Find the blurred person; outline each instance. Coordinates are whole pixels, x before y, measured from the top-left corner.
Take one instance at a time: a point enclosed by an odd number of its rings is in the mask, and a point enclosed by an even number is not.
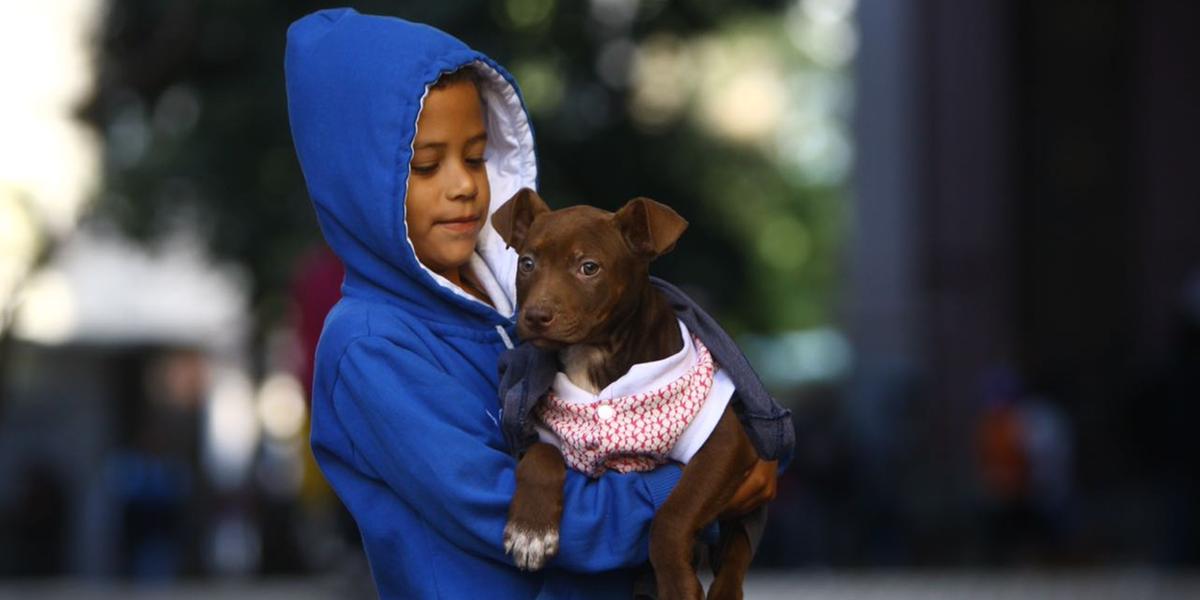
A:
[[[1074,485],[1074,435],[1070,421],[1059,406],[1051,397],[1041,394],[1030,394],[1022,397],[1021,412],[1024,445],[1029,465],[1029,491],[1030,503],[1050,541],[1058,541],[1063,531],[1070,527],[1072,518],[1070,508]]]
[[[68,533],[68,500],[66,487],[58,473],[47,464],[35,462],[26,465],[15,483],[18,494],[14,511],[0,522],[4,524],[9,533],[7,541],[13,545],[11,557],[15,574],[19,576],[46,577],[64,574]]]
[[[178,459],[139,447],[120,451],[109,458],[108,465],[116,499],[120,508],[122,560],[121,572],[138,580],[153,581],[165,581],[175,579],[184,573],[187,556],[187,521],[186,506],[191,480],[188,466]]]
[[[335,495],[321,475],[311,451],[304,451],[302,481],[299,497],[301,513],[301,549],[309,566],[320,568],[334,566],[352,590],[345,592],[346,596],[367,597],[372,591],[358,589],[370,585],[368,577],[360,576],[369,570],[359,542],[361,536],[353,517]],[[325,317],[341,297],[340,285],[344,277],[344,270],[336,255],[325,243],[318,243],[300,257],[295,266],[291,282],[292,325],[295,330],[299,354],[292,368],[304,387],[306,401],[311,409],[312,387],[315,366],[314,359]],[[305,412],[307,431],[311,428],[311,410]]]
[[[291,283],[292,324],[295,329],[299,355],[293,369],[304,388],[305,398],[311,409],[312,385],[315,368],[314,358],[324,321],[329,312],[341,297],[340,286],[345,273],[341,263],[326,244],[318,244],[297,261]],[[359,533],[350,516],[338,502],[330,502],[332,493],[321,477],[311,452],[305,452],[303,481],[300,494],[301,502],[310,513],[336,513],[337,526],[347,541],[358,540]],[[311,410],[306,413],[306,418],[311,414]]]
[[[976,431],[977,455],[985,497],[989,547],[995,561],[1002,563],[1035,559],[1053,548],[1070,524],[1069,504],[1072,488],[1073,437],[1069,421],[1055,403],[1044,395],[1024,391],[1020,377],[1002,367],[992,374],[986,386],[986,404]]]
[[[327,319],[317,351],[313,387],[312,446],[321,470],[357,521],[380,595],[385,598],[578,598],[630,596],[635,575],[647,559],[649,523],[680,477],[680,469],[668,465],[646,473],[604,475],[595,481],[574,471],[567,474],[559,553],[547,571],[520,572],[504,553],[503,532],[514,487],[514,463],[501,433],[496,368],[500,354],[512,346],[516,256],[487,224],[490,213],[519,189],[537,186],[531,125],[514,80],[500,65],[438,29],[397,19],[362,15],[348,8],[318,11],[295,22],[289,29],[285,68],[293,139],[325,239],[345,264],[344,294]],[[730,509],[748,511],[774,483],[773,466],[752,470]]]
[[[1180,291],[1172,325],[1172,337],[1169,357],[1166,366],[1156,373],[1127,418],[1140,431],[1146,460],[1145,471],[1153,480],[1163,508],[1159,523],[1160,528],[1154,559],[1163,564],[1175,567],[1195,566],[1200,563],[1200,479],[1195,474],[1195,458],[1200,452],[1200,439],[1195,430],[1200,418],[1200,293],[1200,269],[1185,282]]]
[[[300,364],[296,366],[297,375],[305,389],[307,399],[311,399],[314,370],[314,355],[324,321],[329,312],[341,297],[340,286],[344,276],[344,269],[337,257],[327,245],[319,244],[301,257],[297,264],[291,284],[291,294],[294,311],[294,324],[301,351]]]
[[[977,431],[977,447],[983,486],[988,497],[1001,505],[1012,505],[1026,496],[1029,483],[1029,470],[1028,458],[1023,447],[1023,425],[1018,408],[1019,384],[1014,374],[1005,371],[995,374],[987,384],[986,403]]]

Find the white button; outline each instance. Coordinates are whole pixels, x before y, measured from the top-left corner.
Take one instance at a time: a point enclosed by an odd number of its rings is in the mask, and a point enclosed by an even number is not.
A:
[[[609,405],[600,405],[597,410],[597,416],[602,420],[607,420],[611,418],[614,414],[614,409]]]

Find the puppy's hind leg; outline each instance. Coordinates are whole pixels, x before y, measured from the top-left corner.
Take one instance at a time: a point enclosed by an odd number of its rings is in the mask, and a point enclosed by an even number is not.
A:
[[[757,457],[755,451],[736,416],[728,407],[710,437],[687,465],[679,482],[657,514],[651,526],[650,557],[656,575],[660,600],[701,600],[704,591],[691,564],[693,544],[700,528],[716,519],[742,482],[745,471],[752,466]]]
[[[707,600],[742,600],[744,578],[754,554],[755,543],[751,540],[750,529],[757,529],[757,535],[761,535],[761,527],[765,524],[766,510],[765,506],[742,518],[724,520],[720,521],[720,540],[713,556],[712,565],[715,577],[707,595]]]

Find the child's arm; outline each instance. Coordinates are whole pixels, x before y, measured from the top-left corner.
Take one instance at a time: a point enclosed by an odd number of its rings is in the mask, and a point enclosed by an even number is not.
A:
[[[503,550],[503,531],[515,486],[515,461],[507,452],[484,443],[493,433],[484,429],[495,424],[463,406],[475,406],[469,391],[418,353],[377,337],[362,337],[353,341],[341,357],[333,390],[334,409],[344,428],[357,433],[353,439],[360,469],[383,480],[431,526],[466,552],[512,563]],[[560,531],[560,548],[550,566],[577,571],[596,572],[639,565],[648,559],[649,523],[680,477],[680,468],[670,465],[645,474],[608,474],[595,480],[569,470],[564,488],[564,510]]]

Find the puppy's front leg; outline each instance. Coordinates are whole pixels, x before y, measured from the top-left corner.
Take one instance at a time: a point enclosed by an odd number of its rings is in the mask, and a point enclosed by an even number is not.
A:
[[[534,444],[521,459],[516,469],[516,488],[509,512],[508,521],[504,533],[505,552],[512,555],[516,565],[523,570],[539,570],[557,553],[559,538],[559,526],[563,508],[563,487],[565,480],[565,463],[559,450],[551,445],[539,442]]]

